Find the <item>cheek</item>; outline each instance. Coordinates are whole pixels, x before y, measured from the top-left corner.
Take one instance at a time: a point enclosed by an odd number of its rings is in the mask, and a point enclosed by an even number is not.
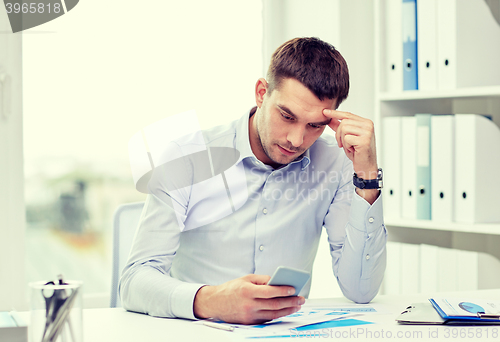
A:
[[[262,143],[266,145],[273,139],[272,123],[270,121],[267,117],[261,117],[259,121],[259,132],[260,138]]]
[[[275,123],[272,127],[272,138],[277,141],[282,142],[286,141],[288,138],[289,129],[286,124],[284,124],[280,122],[281,123]]]
[[[265,121],[265,127],[264,129],[269,140],[278,140],[282,139],[285,134],[286,128],[280,120],[273,116],[272,116]]]

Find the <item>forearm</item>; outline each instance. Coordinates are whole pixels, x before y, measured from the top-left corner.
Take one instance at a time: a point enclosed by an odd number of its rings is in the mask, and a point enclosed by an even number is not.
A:
[[[195,319],[193,308],[193,304],[196,293],[203,284],[198,284],[186,283],[171,277],[149,263],[132,266],[125,270],[120,283],[120,293],[123,307],[127,310],[144,313],[154,316],[163,317],[178,317],[191,319]]]
[[[345,297],[357,303],[369,303],[376,295],[382,282],[386,263],[385,240],[385,230],[383,229],[369,237],[366,233],[358,231],[355,228],[349,227],[346,244],[336,265],[334,265],[334,273],[336,274],[339,285]]]
[[[370,301],[377,293],[383,278],[386,262],[386,254],[385,249],[387,232],[383,223],[381,197],[376,201],[373,206],[370,206],[361,198],[354,195],[348,222],[345,229],[345,239],[343,243],[343,247],[332,251],[333,263],[333,270],[338,280],[339,285],[347,298],[359,303],[365,303]]]
[[[356,193],[368,203],[371,205],[373,204],[380,194],[380,190],[376,189],[362,189],[356,188]]]
[[[128,310],[145,313],[155,316],[168,317],[178,317],[194,319],[193,308],[194,295],[203,284],[194,284],[186,283],[172,277],[170,273],[176,252],[179,246],[180,230],[177,224],[176,214],[172,208],[171,204],[167,204],[165,198],[161,199],[157,195],[149,194],[145,204],[140,222],[136,233],[128,261],[120,280],[119,289],[123,307]]]

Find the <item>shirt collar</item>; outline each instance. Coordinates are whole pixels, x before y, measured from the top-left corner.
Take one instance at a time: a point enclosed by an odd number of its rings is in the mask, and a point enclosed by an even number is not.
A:
[[[301,170],[305,170],[309,165],[311,161],[310,158],[310,151],[308,148],[300,161],[301,163]]]
[[[237,163],[241,162],[246,158],[253,158],[258,161],[251,148],[249,137],[249,119],[256,111],[257,107],[253,107],[241,117],[238,121],[236,128],[236,136],[235,147],[238,152],[239,150],[240,156]],[[310,153],[309,148],[299,160],[294,161],[289,164],[301,163],[301,170],[305,170],[310,164]]]
[[[239,151],[240,155],[238,163],[247,158],[252,157],[257,159],[253,153],[250,145],[249,134],[249,119],[252,113],[256,111],[256,107],[253,107],[240,118],[237,123],[236,128],[236,136],[235,147],[237,151]]]

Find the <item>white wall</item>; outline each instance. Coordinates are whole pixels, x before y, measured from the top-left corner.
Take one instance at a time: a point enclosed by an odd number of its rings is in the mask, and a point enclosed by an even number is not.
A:
[[[374,78],[375,69],[374,60],[374,2],[363,0],[340,0],[340,36],[341,52],[348,63],[350,78],[350,91],[349,96],[342,105],[340,109],[374,120],[374,95],[375,97]]]
[[[23,137],[22,124],[22,84],[21,51],[22,35],[7,33],[10,29],[9,22],[5,11],[0,10],[0,278],[0,311],[11,310],[15,308],[19,310],[26,309],[25,292],[27,286],[24,281],[24,233],[25,227],[23,157],[22,141]],[[10,88],[6,83],[8,77],[11,81]]]
[[[79,2],[75,8],[62,17],[30,30],[24,35],[25,107],[26,159],[31,162],[52,154],[59,159],[63,156],[107,163],[111,159],[128,160],[127,144],[130,137],[143,127],[168,116],[196,108],[201,127],[206,128],[238,118],[255,103],[253,93],[255,82],[261,75],[261,46],[262,32],[260,1],[204,0],[174,1],[154,0],[139,4],[132,1],[114,0],[104,1],[88,0]]]
[[[264,10],[264,52],[264,67],[266,72],[272,54],[281,44],[290,39],[297,37],[317,37],[332,44],[338,49],[340,44],[339,9],[340,0],[312,0],[308,1],[298,0],[263,0]]]

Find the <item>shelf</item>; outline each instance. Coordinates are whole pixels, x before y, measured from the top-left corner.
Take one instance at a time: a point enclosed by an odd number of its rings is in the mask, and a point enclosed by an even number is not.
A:
[[[398,93],[381,93],[378,97],[380,101],[400,101],[409,100],[432,99],[442,99],[465,98],[497,97],[500,97],[500,86],[489,86],[485,87],[462,88],[451,90],[446,90],[424,91],[419,90],[411,91],[406,91]]]
[[[420,229],[435,230],[457,232],[480,234],[500,235],[500,223],[491,223],[463,224],[451,222],[452,223],[440,222],[436,222],[429,220],[394,220],[388,219],[390,220],[385,220],[385,225],[390,226],[408,228],[415,228]]]

